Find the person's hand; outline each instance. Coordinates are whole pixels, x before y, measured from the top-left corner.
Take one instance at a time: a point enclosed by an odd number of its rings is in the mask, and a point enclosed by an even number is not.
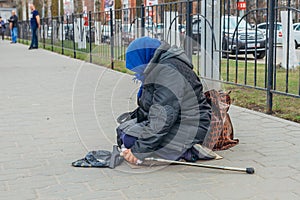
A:
[[[133,164],[137,164],[138,160],[133,154],[132,155],[131,149],[126,149],[128,150],[123,151],[123,155],[124,159],[128,161],[128,162]]]

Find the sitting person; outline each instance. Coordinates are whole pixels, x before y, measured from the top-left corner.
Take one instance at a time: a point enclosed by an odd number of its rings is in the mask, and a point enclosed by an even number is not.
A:
[[[178,160],[182,158],[188,161],[194,162],[198,159],[198,155],[193,146],[196,144],[202,144],[208,132],[211,120],[211,107],[207,102],[203,90],[203,86],[197,75],[194,73],[192,64],[183,50],[174,46],[172,47],[164,41],[160,41],[149,37],[143,37],[135,40],[129,45],[126,54],[126,68],[136,73],[135,76],[142,84],[138,92],[138,108],[133,112],[129,120],[124,121],[117,127],[117,135],[118,145],[124,147],[123,154],[124,158],[129,162],[135,164],[143,160],[148,157],[158,157],[171,160]]]

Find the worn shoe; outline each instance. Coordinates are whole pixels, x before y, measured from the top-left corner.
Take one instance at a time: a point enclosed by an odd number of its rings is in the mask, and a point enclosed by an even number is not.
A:
[[[31,50],[34,49],[38,49],[38,47],[33,47],[31,46],[27,49]]]

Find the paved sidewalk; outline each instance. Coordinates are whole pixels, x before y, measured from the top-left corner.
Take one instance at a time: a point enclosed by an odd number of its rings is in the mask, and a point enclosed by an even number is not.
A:
[[[109,199],[231,199],[300,199],[300,125],[284,120],[238,107],[232,106],[230,111],[235,131],[235,136],[240,139],[240,144],[233,148],[219,153],[224,159],[212,161],[206,163],[228,166],[243,167],[253,166],[257,172],[253,175],[234,172],[182,166],[156,167],[140,169],[133,169],[124,163],[114,170],[108,169],[87,169],[70,167],[71,162],[84,156],[90,150],[106,149],[110,151],[114,141],[116,118],[120,113],[134,108],[135,97],[138,87],[132,80],[131,76],[40,49],[29,51],[27,46],[19,44],[12,45],[7,42],[0,41],[0,164],[0,199]]]

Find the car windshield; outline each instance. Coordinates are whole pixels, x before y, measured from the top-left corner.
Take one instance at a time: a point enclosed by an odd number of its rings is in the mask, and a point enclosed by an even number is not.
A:
[[[164,27],[164,25],[162,24],[157,24],[157,28],[159,29],[163,29]]]
[[[73,29],[73,25],[71,24],[64,24],[64,29],[68,29],[72,30]]]
[[[278,30],[282,30],[282,25],[280,24],[275,24],[275,29]]]
[[[258,28],[263,29],[270,29],[269,24],[263,24],[259,26],[258,27]],[[280,24],[274,24],[274,30],[282,30],[282,25]]]
[[[122,25],[122,32],[127,33],[136,31],[134,29],[134,25],[126,24],[127,25]]]
[[[238,25],[239,29],[251,29],[251,27],[243,18],[242,21],[240,17],[236,18],[237,17],[231,17],[229,18],[225,18],[224,21],[225,19],[224,28],[227,29],[235,29],[237,26]],[[238,24],[239,20],[241,22]]]
[[[199,21],[195,22],[197,23],[193,23],[192,28],[193,32],[197,32],[201,30],[201,22]]]
[[[129,29],[130,25],[123,25],[122,30],[122,32],[129,32]]]
[[[296,28],[298,25],[299,24],[294,24],[293,27],[293,29],[297,29]]]

